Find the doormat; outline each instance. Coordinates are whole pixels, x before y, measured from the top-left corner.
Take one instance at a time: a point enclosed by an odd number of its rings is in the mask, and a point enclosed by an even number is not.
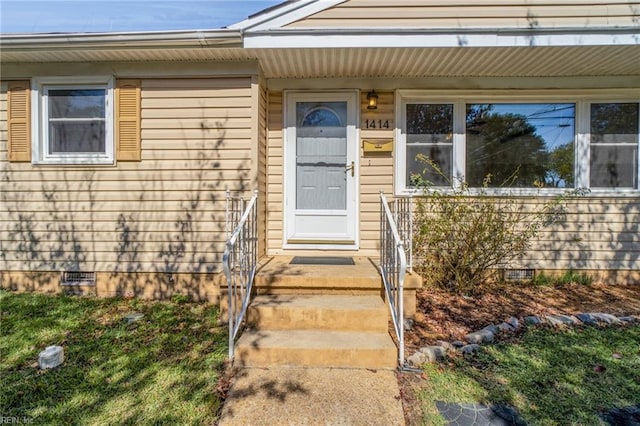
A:
[[[314,257],[300,256],[296,256],[291,260],[290,264],[299,265],[355,265],[354,260],[350,257]]]

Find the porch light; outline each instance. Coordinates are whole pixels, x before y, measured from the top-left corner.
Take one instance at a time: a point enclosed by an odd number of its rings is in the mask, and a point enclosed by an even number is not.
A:
[[[367,95],[368,104],[367,109],[373,110],[377,109],[377,106],[378,96],[375,92],[375,90],[371,90]]]

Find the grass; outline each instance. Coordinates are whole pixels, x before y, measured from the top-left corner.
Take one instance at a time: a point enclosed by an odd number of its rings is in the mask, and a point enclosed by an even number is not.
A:
[[[36,424],[68,425],[75,424],[214,424],[221,401],[215,390],[227,352],[227,328],[217,326],[218,309],[214,306],[188,303],[177,299],[171,302],[145,302],[138,300],[80,298],[37,294],[18,294],[0,291],[0,414],[5,417],[29,418]],[[62,366],[49,370],[39,370],[37,361],[39,352],[49,345],[63,345],[65,361]],[[123,316],[132,310],[145,314],[139,322],[127,324]]]
[[[534,278],[532,284],[538,286],[564,286],[569,284],[590,285],[593,283],[593,278],[585,273],[579,273],[572,270],[567,270],[561,275],[556,277],[547,275],[543,273],[537,274]]]
[[[640,404],[640,325],[625,327],[598,328],[594,327],[577,328],[559,331],[548,329],[529,329],[515,341],[487,345],[476,355],[469,358],[456,358],[447,365],[426,365],[425,370],[427,384],[417,395],[422,402],[424,424],[444,424],[444,419],[439,416],[433,401],[438,400],[453,402],[505,403],[514,406],[526,422],[533,425],[602,425],[599,414],[609,409]]]

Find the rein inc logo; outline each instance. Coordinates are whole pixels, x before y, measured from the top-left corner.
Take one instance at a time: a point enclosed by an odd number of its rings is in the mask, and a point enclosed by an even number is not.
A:
[[[5,416],[0,416],[0,424],[33,424],[34,422],[33,418],[27,417]]]

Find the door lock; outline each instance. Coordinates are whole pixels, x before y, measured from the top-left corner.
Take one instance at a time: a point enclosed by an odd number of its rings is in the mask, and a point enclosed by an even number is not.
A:
[[[355,162],[353,161],[352,160],[351,165],[346,165],[345,168],[346,166],[345,172],[350,170],[351,172],[351,176],[354,177],[355,175]]]

